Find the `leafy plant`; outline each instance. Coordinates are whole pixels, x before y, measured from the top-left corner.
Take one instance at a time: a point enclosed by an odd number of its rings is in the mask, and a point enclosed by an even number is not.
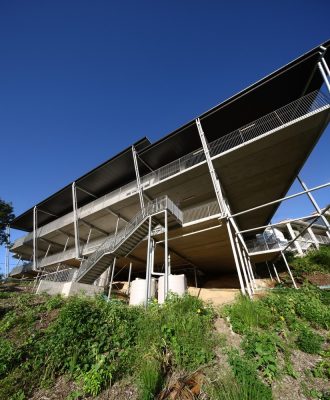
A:
[[[315,333],[310,329],[306,327],[303,327],[300,331],[297,338],[296,342],[299,349],[307,353],[314,354],[316,354],[320,352],[322,343],[323,343],[324,339],[319,335]]]
[[[273,334],[268,333],[264,332],[254,332],[247,335],[244,341],[242,346],[245,351],[246,355],[254,358],[257,368],[261,371],[263,375],[268,381],[272,381],[275,377],[278,371],[277,360],[277,347],[281,347],[280,340],[278,337]]]

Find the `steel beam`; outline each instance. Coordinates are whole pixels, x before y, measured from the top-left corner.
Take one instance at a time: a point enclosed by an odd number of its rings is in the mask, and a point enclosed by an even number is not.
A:
[[[318,214],[321,214],[322,211],[318,205],[313,195],[308,191],[308,187],[307,186],[302,180],[298,174],[297,179],[304,190],[305,190],[308,197]],[[327,234],[330,239],[330,225],[327,219],[324,215],[321,215],[321,218],[325,225],[327,229]]]
[[[221,186],[218,177],[213,165],[210,154],[207,140],[206,138],[199,118],[195,120],[198,131],[202,145],[206,160],[211,178],[216,196],[221,213],[223,216],[227,215],[226,206],[225,207]]]
[[[328,182],[328,183],[314,187],[308,190],[303,191],[292,195],[286,196],[282,198],[266,203],[263,204],[249,209],[238,212],[230,216],[232,217],[236,217],[265,207],[282,202],[282,201],[291,199],[302,195],[308,193],[306,192],[311,192],[317,190],[330,186],[330,182]],[[243,232],[242,230],[241,233]]]

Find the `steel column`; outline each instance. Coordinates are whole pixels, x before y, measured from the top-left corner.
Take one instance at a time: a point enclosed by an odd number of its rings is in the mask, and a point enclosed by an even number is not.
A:
[[[297,289],[297,287],[295,281],[291,272],[291,270],[288,264],[285,256],[282,250],[281,253],[281,254],[287,269],[294,286],[295,289]]]
[[[242,277],[239,265],[239,263],[235,247],[234,239],[232,234],[229,220],[227,220],[226,224],[230,241],[234,258],[235,264],[239,279],[241,290],[241,291],[244,296],[246,293]]]
[[[239,242],[237,237],[235,237],[235,239],[236,247],[240,262],[243,273],[244,279],[246,283],[246,288],[248,293],[250,297],[252,297],[252,293],[249,280],[246,272],[244,263],[242,253]]]
[[[273,268],[278,282],[279,284],[281,282],[276,268],[274,263],[272,263]]]
[[[270,277],[271,281],[273,281],[273,279],[269,266],[267,261],[266,260],[266,264]]]
[[[9,276],[9,269],[10,271],[9,261],[10,257],[9,257],[10,239],[10,227],[8,224],[6,227],[6,236],[5,253],[5,278],[8,278]]]
[[[166,300],[166,298],[168,294],[169,282],[169,278],[168,259],[168,222],[167,207],[164,212],[164,222],[165,234],[164,253],[165,270],[164,285],[164,297]]]
[[[116,261],[116,257],[114,257],[113,263],[112,267],[111,276],[109,287],[108,294],[108,301],[111,298],[111,294],[113,282],[115,269]]]
[[[77,202],[76,188],[76,184],[74,181],[72,184],[72,192],[73,212],[73,219],[74,229],[75,241],[75,245],[76,259],[80,259],[81,252],[80,251],[79,229],[78,219]]]
[[[33,270],[37,270],[38,266],[38,257],[37,234],[38,225],[37,220],[37,209],[36,205],[33,209]]]
[[[151,238],[152,224],[152,220],[150,216],[149,219],[148,235],[147,252],[147,261],[146,270],[145,289],[145,307],[149,306],[148,305],[150,293],[150,288],[151,266]]]
[[[131,279],[132,267],[132,263],[131,261],[129,267],[128,282],[127,295],[131,294],[130,293]]]

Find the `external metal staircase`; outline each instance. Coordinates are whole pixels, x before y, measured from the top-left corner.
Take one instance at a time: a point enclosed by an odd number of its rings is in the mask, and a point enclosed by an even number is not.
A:
[[[124,228],[117,232],[117,234],[109,236],[97,249],[89,258],[83,261],[73,280],[81,283],[92,284],[111,264],[115,257],[124,257],[131,253],[138,244],[147,236],[149,227],[149,217],[152,217],[152,229],[162,223],[164,212],[168,212],[168,223],[170,227],[177,225],[182,225],[182,212],[167,196],[155,200],[151,202],[140,211],[132,220],[128,222]]]

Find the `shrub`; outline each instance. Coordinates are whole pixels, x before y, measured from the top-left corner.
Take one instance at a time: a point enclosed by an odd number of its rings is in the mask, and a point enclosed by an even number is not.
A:
[[[308,328],[307,327],[303,327],[300,331],[297,338],[296,343],[299,349],[304,352],[311,354],[315,354],[319,353],[324,340],[323,340],[322,336],[318,335]]]

